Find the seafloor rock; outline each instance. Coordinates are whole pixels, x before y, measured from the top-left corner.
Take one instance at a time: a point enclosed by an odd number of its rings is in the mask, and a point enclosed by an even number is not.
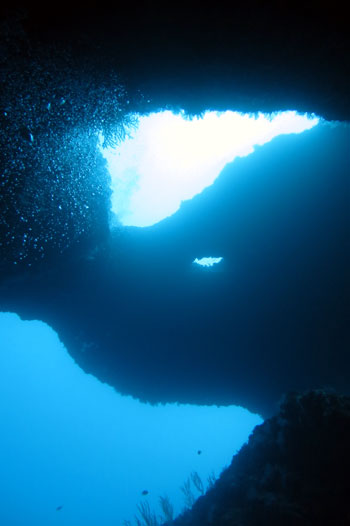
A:
[[[194,507],[167,525],[178,526],[336,526],[350,525],[350,515],[348,499],[350,484],[349,474],[350,468],[350,398],[320,391],[311,391],[305,394],[290,393],[285,399],[278,414],[255,428],[248,441],[234,457],[230,466],[224,470],[214,486],[195,502]]]

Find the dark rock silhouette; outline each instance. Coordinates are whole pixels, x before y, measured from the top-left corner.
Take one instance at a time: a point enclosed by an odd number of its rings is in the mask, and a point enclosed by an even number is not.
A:
[[[55,329],[79,365],[123,392],[131,393],[143,400],[227,404],[236,403],[267,416],[274,412],[276,403],[285,390],[331,386],[343,392],[348,390],[347,372],[349,365],[349,327],[347,323],[349,292],[349,249],[348,168],[347,164],[349,129],[344,126],[334,130],[325,125],[298,136],[280,137],[248,157],[238,160],[226,168],[214,185],[184,205],[177,214],[152,227],[143,229],[132,228],[115,230],[108,241],[91,256],[69,257],[52,266],[9,281],[1,289],[2,305],[25,317],[42,319]],[[192,264],[195,257],[211,254],[224,256],[223,262],[208,271]]]
[[[305,394],[290,393],[285,399],[278,414],[255,428],[246,445],[233,457],[231,465],[224,470],[212,488],[202,497],[197,500],[191,509],[173,521],[165,523],[169,526],[229,526],[233,525],[250,526],[349,525],[350,517],[347,497],[350,487],[349,477],[350,459],[348,444],[350,437],[350,399],[330,393],[312,391]]]
[[[320,126],[300,136],[280,137],[251,156],[227,166],[215,184],[190,202],[184,204],[176,215],[149,229],[109,229],[109,176],[97,146],[97,133],[101,128],[109,141],[113,141],[113,129],[120,137],[129,111],[145,112],[168,105],[196,113],[205,109],[255,111],[290,109],[314,112],[327,119],[349,120],[348,29],[341,11],[332,7],[314,9],[309,5],[288,11],[251,6],[238,10],[186,8],[186,12],[140,7],[132,12],[98,9],[58,9],[54,19],[36,7],[3,15],[1,30],[2,84],[0,126],[1,151],[0,236],[1,263],[0,310],[12,310],[27,319],[41,319],[54,328],[79,366],[121,391],[152,402],[173,401],[206,404],[239,404],[265,416],[274,413],[278,399],[288,389],[331,387],[347,394],[349,362],[349,259],[348,158],[349,128]],[[208,273],[191,265],[194,258],[213,255],[225,257],[218,267]]]

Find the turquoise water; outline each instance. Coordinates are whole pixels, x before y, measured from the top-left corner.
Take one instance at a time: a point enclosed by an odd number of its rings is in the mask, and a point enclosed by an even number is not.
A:
[[[21,321],[16,314],[0,313],[0,416],[1,420],[0,451],[1,476],[0,487],[0,523],[7,526],[90,525],[121,525],[123,520],[133,519],[139,502],[149,502],[151,507],[160,515],[159,497],[167,495],[178,514],[185,505],[181,487],[193,471],[197,471],[205,486],[213,470],[217,478],[223,468],[231,462],[232,456],[247,439],[254,426],[263,420],[239,407],[213,407],[169,404],[153,406],[139,402],[133,398],[119,395],[114,389],[83,372],[71,358],[53,330],[40,321]]]

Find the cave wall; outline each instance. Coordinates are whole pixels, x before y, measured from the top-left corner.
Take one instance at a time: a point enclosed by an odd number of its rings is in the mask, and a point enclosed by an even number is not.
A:
[[[86,2],[84,9],[62,3],[53,16],[38,7],[31,7],[26,17],[25,27],[30,38],[40,46],[54,43],[66,48],[71,47],[79,59],[89,57],[100,66],[117,71],[131,92],[141,91],[151,107],[171,105],[196,113],[209,108],[218,109],[232,108],[250,112],[290,109],[314,112],[330,120],[349,120],[349,40],[346,13],[339,3],[325,6],[315,2],[305,2],[301,5],[291,2],[264,4],[257,2],[235,5],[219,3],[206,8],[202,3],[192,1],[183,6],[173,3],[153,6],[148,2],[138,2],[129,6],[96,6],[94,2]]]
[[[292,393],[284,401],[278,414],[255,428],[248,441],[233,458],[230,466],[222,472],[218,480],[195,503],[191,509],[186,511],[174,520],[166,522],[166,526],[200,526],[211,525],[230,526],[234,524],[257,526],[277,526],[281,524],[290,526],[346,524],[350,521],[346,496],[349,489],[348,475],[350,464],[346,437],[349,432],[349,399],[320,391],[311,391],[303,395]]]
[[[167,106],[195,113],[208,109],[229,109],[253,112],[287,109],[314,112],[328,119],[349,120],[349,89],[348,38],[344,15],[338,7],[316,8],[310,3],[295,9],[256,7],[206,9],[191,3],[185,10],[157,8],[141,3],[127,13],[88,4],[85,10],[58,8],[55,17],[36,7],[2,13],[3,79],[1,129],[3,177],[1,192],[1,266],[0,309],[18,312],[23,318],[44,320],[55,329],[76,361],[86,370],[122,391],[152,402],[169,401],[242,405],[265,416],[271,414],[285,389],[329,386],[347,392],[349,333],[347,327],[349,268],[348,158],[349,130],[345,125],[335,132],[324,126],[288,140],[281,137],[236,165],[227,167],[214,186],[183,207],[177,215],[150,229],[108,229],[109,176],[96,148],[96,131],[105,125],[106,136],[114,124],[121,129],[129,111],[145,112]],[[211,254],[225,256],[221,267],[208,275],[193,268],[193,258]],[[23,252],[23,236],[28,226],[40,235],[31,235],[31,248],[20,265],[18,256]],[[121,117],[113,109],[117,101]]]

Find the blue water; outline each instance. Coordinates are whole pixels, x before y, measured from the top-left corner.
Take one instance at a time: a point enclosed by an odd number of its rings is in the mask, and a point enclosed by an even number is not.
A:
[[[187,405],[164,405],[152,406],[118,394],[114,389],[85,373],[75,364],[53,330],[40,321],[21,321],[16,314],[0,313],[0,419],[1,423],[0,444],[0,524],[4,526],[97,525],[121,525],[124,520],[133,520],[140,501],[148,501],[158,515],[160,511],[158,497],[168,495],[177,513],[184,508],[184,498],[180,488],[193,471],[197,471],[205,485],[212,470],[217,477],[223,468],[231,462],[232,456],[247,439],[254,426],[262,421],[260,417],[238,407],[199,407]]]

